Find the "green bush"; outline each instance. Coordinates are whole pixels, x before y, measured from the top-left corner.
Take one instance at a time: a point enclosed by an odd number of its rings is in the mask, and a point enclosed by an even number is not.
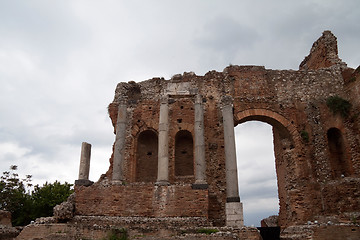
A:
[[[334,114],[340,114],[343,118],[347,118],[349,115],[351,107],[352,106],[350,102],[338,96],[332,96],[328,98],[327,97],[326,103],[329,108],[333,113]]]
[[[31,181],[31,175],[26,175],[26,178],[22,179],[19,176],[16,172],[17,168],[17,165],[12,165],[9,171],[5,171],[0,178],[0,209],[5,210],[10,212],[12,216],[12,222],[13,226],[23,226],[40,217],[47,217],[53,215],[53,207],[56,205],[61,203],[67,199],[69,195],[73,192],[72,185],[68,183],[62,184],[60,182],[50,183],[46,183],[42,186],[36,185],[33,191],[28,190],[32,186]]]
[[[67,199],[73,192],[72,188],[72,184],[66,183],[63,184],[57,181],[53,182],[55,183],[50,183],[46,182],[43,186],[36,185],[33,190],[31,196],[33,202],[32,213],[34,218],[52,216],[53,214],[53,208],[57,205],[67,200]]]

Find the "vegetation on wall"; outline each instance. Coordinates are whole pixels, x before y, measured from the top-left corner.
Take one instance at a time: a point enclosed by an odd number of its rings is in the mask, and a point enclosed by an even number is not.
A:
[[[309,142],[309,135],[307,131],[303,130],[300,132],[300,134],[304,142],[307,143]]]
[[[328,98],[327,97],[326,103],[329,108],[333,113],[334,114],[340,114],[343,118],[347,118],[349,115],[351,107],[352,106],[350,102],[338,96],[332,96]]]
[[[11,212],[12,218],[12,224],[15,226],[21,226],[26,225],[37,218],[51,216],[53,215],[53,207],[65,201],[72,192],[73,194],[72,184],[66,183],[62,184],[56,180],[54,183],[45,183],[43,186],[35,185],[32,191],[28,190],[32,187],[31,180],[32,175],[27,175],[22,180],[16,172],[17,168],[17,165],[12,165],[9,171],[4,172],[0,179],[0,209]]]
[[[114,230],[113,228],[109,234],[108,234],[107,238],[102,239],[104,240],[127,240],[128,238],[128,236],[127,229],[123,228],[114,228]]]

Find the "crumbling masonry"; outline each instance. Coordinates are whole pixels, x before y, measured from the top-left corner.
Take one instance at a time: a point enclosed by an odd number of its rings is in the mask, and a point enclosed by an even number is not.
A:
[[[108,106],[116,137],[109,170],[94,186],[76,186],[76,215],[140,216],[153,217],[204,217],[216,225],[243,226],[242,205],[239,197],[234,136],[234,126],[253,119],[273,125],[274,147],[280,205],[279,222],[281,226],[297,225],[323,217],[335,217],[340,221],[360,211],[360,150],[359,123],[360,91],[359,70],[350,69],[338,58],[336,37],[326,30],[320,39],[314,43],[310,53],[300,65],[300,70],[269,70],[259,66],[229,66],[222,72],[211,71],[204,76],[187,73],[176,75],[169,80],[155,78],[139,83],[131,82],[118,84],[113,102]],[[333,112],[325,102],[333,96],[348,100],[352,105],[347,117]]]
[[[279,224],[282,228],[305,224],[309,221],[347,223],[352,219],[359,220],[360,204],[360,115],[360,69],[350,69],[338,57],[336,36],[327,31],[314,43],[310,53],[300,65],[300,70],[270,70],[260,66],[228,66],[221,72],[211,71],[200,77],[191,72],[173,76],[170,80],[155,78],[138,83],[118,83],[113,101],[108,108],[116,136],[108,171],[94,184],[88,180],[90,148],[84,143],[79,178],[76,182],[75,216],[109,216],[162,218],[167,217],[198,218],[214,226],[243,227],[243,215],[238,186],[234,132],[234,126],[254,119],[270,124],[273,128],[275,160],[280,207],[279,214]],[[331,96],[346,107],[342,115],[328,103]]]

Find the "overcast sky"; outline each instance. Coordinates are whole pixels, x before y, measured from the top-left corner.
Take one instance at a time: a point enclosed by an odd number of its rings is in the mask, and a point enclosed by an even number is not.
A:
[[[211,70],[221,71],[228,65],[262,65],[269,69],[298,69],[298,65],[309,52],[314,41],[319,38],[324,30],[330,30],[338,37],[339,55],[350,67],[356,68],[360,63],[359,45],[360,35],[360,2],[356,0],[316,0],[239,1],[183,0],[179,1],[163,0],[144,1],[76,0],[66,1],[0,0],[0,172],[8,170],[10,165],[18,165],[20,175],[32,174],[34,183],[52,182],[56,180],[74,182],[78,175],[81,142],[85,141],[92,144],[90,179],[95,181],[108,169],[114,137],[111,122],[107,112],[107,106],[113,99],[116,83],[124,81],[140,81],[156,77],[170,78],[174,74],[192,71],[201,76]],[[237,149],[240,179],[240,196],[244,204],[245,225],[259,225],[260,219],[278,212],[276,177],[274,167],[271,126],[250,122],[237,127]]]

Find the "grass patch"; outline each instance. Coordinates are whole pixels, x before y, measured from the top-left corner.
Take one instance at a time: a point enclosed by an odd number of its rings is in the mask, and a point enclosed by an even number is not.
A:
[[[328,98],[327,97],[326,104],[333,113],[334,114],[340,114],[343,118],[347,118],[349,115],[351,107],[352,106],[350,102],[338,96],[332,96]]]
[[[114,230],[113,228],[106,238],[103,238],[103,240],[128,240],[128,234],[126,229],[124,228],[115,228]]]

